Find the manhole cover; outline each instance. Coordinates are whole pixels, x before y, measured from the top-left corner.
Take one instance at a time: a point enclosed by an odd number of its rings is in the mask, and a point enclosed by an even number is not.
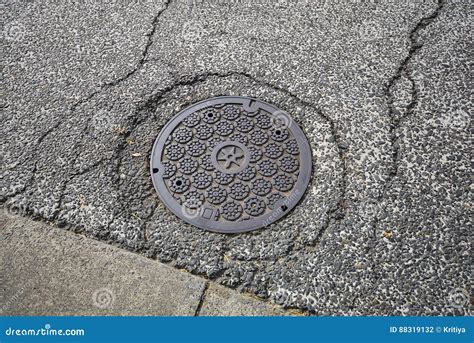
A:
[[[207,230],[230,233],[254,230],[271,224],[283,216],[296,205],[303,195],[310,179],[311,167],[311,155],[309,145],[302,131],[289,115],[268,103],[245,97],[217,97],[197,103],[181,111],[165,125],[154,144],[151,160],[151,171],[154,185],[161,199],[172,212],[190,224]]]

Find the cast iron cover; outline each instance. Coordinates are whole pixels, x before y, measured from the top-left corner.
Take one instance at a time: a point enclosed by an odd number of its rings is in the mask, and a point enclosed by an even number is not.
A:
[[[172,212],[185,221],[199,228],[217,232],[232,233],[248,231],[267,226],[282,217],[298,203],[307,188],[311,172],[311,154],[308,142],[302,131],[287,113],[265,102],[251,98],[224,96],[201,101],[183,110],[175,116],[164,126],[154,144],[151,159],[151,172],[154,185],[161,199]]]

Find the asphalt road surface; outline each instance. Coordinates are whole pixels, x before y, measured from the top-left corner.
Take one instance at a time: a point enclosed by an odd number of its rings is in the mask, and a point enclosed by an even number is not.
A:
[[[250,292],[275,303],[321,315],[463,315],[470,314],[472,221],[470,123],[472,105],[470,90],[470,6],[468,1],[262,1],[174,1],[165,2],[119,1],[4,1],[1,7],[3,22],[2,52],[1,199],[5,213],[34,217],[198,274],[229,287]],[[197,101],[220,95],[252,96],[267,101],[290,113],[309,139],[314,159],[311,183],[300,204],[283,219],[263,229],[248,233],[228,235],[208,232],[186,224],[164,207],[154,190],[149,171],[149,159],[153,142],[165,123],[181,109]]]

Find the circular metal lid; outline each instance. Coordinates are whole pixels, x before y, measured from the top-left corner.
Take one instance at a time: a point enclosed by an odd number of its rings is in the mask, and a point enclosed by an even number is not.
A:
[[[213,98],[196,103],[178,113],[163,128],[155,141],[151,157],[151,170],[154,186],[161,199],[172,212],[185,221],[199,228],[217,232],[232,233],[249,231],[264,227],[283,217],[295,206],[304,194],[310,179],[312,159],[309,144],[303,132],[287,113],[265,102],[247,97],[235,97],[225,96]]]

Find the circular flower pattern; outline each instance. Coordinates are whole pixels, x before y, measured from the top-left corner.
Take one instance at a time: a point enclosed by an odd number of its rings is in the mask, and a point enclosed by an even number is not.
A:
[[[237,174],[237,177],[244,181],[249,181],[255,177],[256,173],[256,171],[254,167],[250,166],[244,169],[244,170]]]
[[[229,136],[229,138],[230,140],[238,142],[242,144],[246,145],[248,140],[246,135],[243,134],[239,132],[236,132]]]
[[[271,210],[275,209],[275,206],[277,202],[284,198],[284,197],[282,194],[278,193],[273,193],[267,196],[267,205]]]
[[[206,196],[210,203],[217,205],[222,203],[226,200],[227,196],[227,192],[224,188],[216,187],[212,187],[207,190],[206,195]]]
[[[226,220],[230,221],[234,221],[238,219],[242,214],[243,210],[241,205],[235,202],[228,202],[222,206],[221,209],[222,215]]]
[[[253,130],[250,136],[250,142],[257,145],[261,145],[265,144],[268,140],[268,136],[264,131],[260,129]]]
[[[196,132],[195,133],[196,137],[202,140],[204,140],[210,138],[213,134],[213,130],[211,126],[205,124],[201,124],[195,128]]]
[[[245,184],[241,182],[235,182],[230,186],[230,190],[229,195],[232,198],[236,200],[241,200],[245,199],[248,195],[250,190],[249,191],[249,187]]]
[[[188,154],[194,157],[197,157],[203,154],[206,148],[204,144],[199,141],[195,140],[194,140],[187,145],[187,150]]]
[[[264,213],[266,207],[265,202],[261,199],[257,197],[251,197],[245,200],[245,212],[253,216],[258,216]]]
[[[191,199],[186,199],[183,204],[186,207],[193,210],[199,209],[202,205],[204,203],[195,198],[189,198]]]
[[[172,144],[168,146],[167,145],[165,152],[166,157],[171,160],[174,161],[178,160],[182,157],[183,157],[185,152],[184,148],[177,144]]]
[[[283,156],[279,161],[280,168],[285,172],[290,173],[295,172],[299,167],[299,161],[294,158],[290,156]]]
[[[198,166],[198,162],[190,158],[187,157],[179,161],[178,167],[179,171],[183,173],[184,174],[191,174],[195,172],[197,170]]]
[[[272,121],[269,115],[265,113],[262,113],[256,116],[256,125],[261,128],[263,129],[267,129],[271,127],[272,125]]]
[[[263,160],[257,163],[257,170],[264,176],[265,176],[269,177],[274,175],[277,171],[278,170],[278,166],[273,162],[269,160]]]
[[[178,128],[173,134],[174,139],[179,143],[186,143],[190,141],[192,139],[193,135],[192,131],[189,129],[185,127],[180,127],[182,128]]]
[[[210,186],[212,182],[213,179],[212,179],[211,175],[208,174],[204,172],[199,172],[193,175],[193,183],[195,186],[196,187],[200,189],[204,189]]]
[[[222,139],[219,137],[213,137],[208,140],[208,145],[211,150],[220,143],[222,142]]]
[[[209,124],[213,124],[217,122],[220,118],[220,114],[218,110],[213,108],[208,108],[202,112],[202,120],[207,123]]]
[[[282,142],[286,140],[288,138],[289,134],[288,130],[284,128],[279,127],[275,127],[275,128],[270,129],[270,136],[274,141],[278,142]]]
[[[283,153],[283,148],[281,145],[274,143],[269,143],[269,144],[265,146],[265,155],[268,157],[275,159],[280,157]]]
[[[166,161],[162,163],[164,170],[163,174],[163,178],[167,179],[168,178],[172,177],[176,172],[177,169],[175,165],[170,163]]]
[[[200,158],[200,166],[205,170],[210,171],[214,170],[214,167],[211,161],[211,155],[209,154],[207,154]]]
[[[285,144],[285,147],[287,152],[293,155],[298,155],[299,153],[299,148],[296,139],[290,139],[292,140],[288,140]]]
[[[199,114],[196,112],[197,113],[193,113],[188,116],[182,121],[183,125],[187,126],[188,127],[193,127],[199,124],[200,120]]]
[[[288,128],[274,126],[270,114],[262,110],[249,113],[241,106],[227,104],[207,108],[194,113],[183,120],[167,138],[162,156],[162,176],[168,190],[178,203],[190,210],[203,209],[207,206],[216,209],[221,221],[235,221],[263,216],[267,211],[277,211],[277,203],[281,204],[295,185],[300,165],[298,141],[294,137],[293,132]],[[213,158],[216,146],[225,141],[239,142],[247,148],[245,155],[247,167],[237,174],[225,173],[215,168]],[[204,216],[201,211],[195,215]]]
[[[248,147],[250,154],[250,162],[252,162],[254,163],[258,161],[262,158],[263,154],[261,150],[253,146]]]
[[[203,194],[198,192],[195,190],[189,190],[191,191],[186,192],[184,196],[185,200],[184,204],[189,208],[194,209],[201,207],[204,202],[205,198]]]
[[[216,171],[214,175],[215,179],[216,182],[221,185],[226,185],[230,184],[233,180],[235,175],[223,173],[219,171]]]
[[[246,133],[247,132],[251,131],[254,125],[251,119],[244,117],[240,117],[236,122],[236,128],[238,131]]]
[[[263,196],[271,192],[272,188],[272,186],[271,182],[261,177],[260,178],[256,178],[252,183],[252,192],[257,195]]]
[[[226,121],[221,121],[217,123],[215,129],[216,133],[222,136],[226,136],[230,135],[233,131],[234,130],[234,126],[230,122]]]
[[[240,115],[240,111],[237,107],[230,105],[228,105],[224,107],[223,112],[223,117],[228,120],[232,120],[230,121],[237,119]]]
[[[189,189],[190,185],[190,180],[182,176],[174,176],[174,177],[170,179],[170,184],[169,186],[172,191],[176,193],[183,193],[185,192]]]
[[[275,177],[274,178],[274,185],[277,190],[284,192],[288,191],[293,188],[294,181],[293,180],[290,176],[284,174],[280,174]]]

